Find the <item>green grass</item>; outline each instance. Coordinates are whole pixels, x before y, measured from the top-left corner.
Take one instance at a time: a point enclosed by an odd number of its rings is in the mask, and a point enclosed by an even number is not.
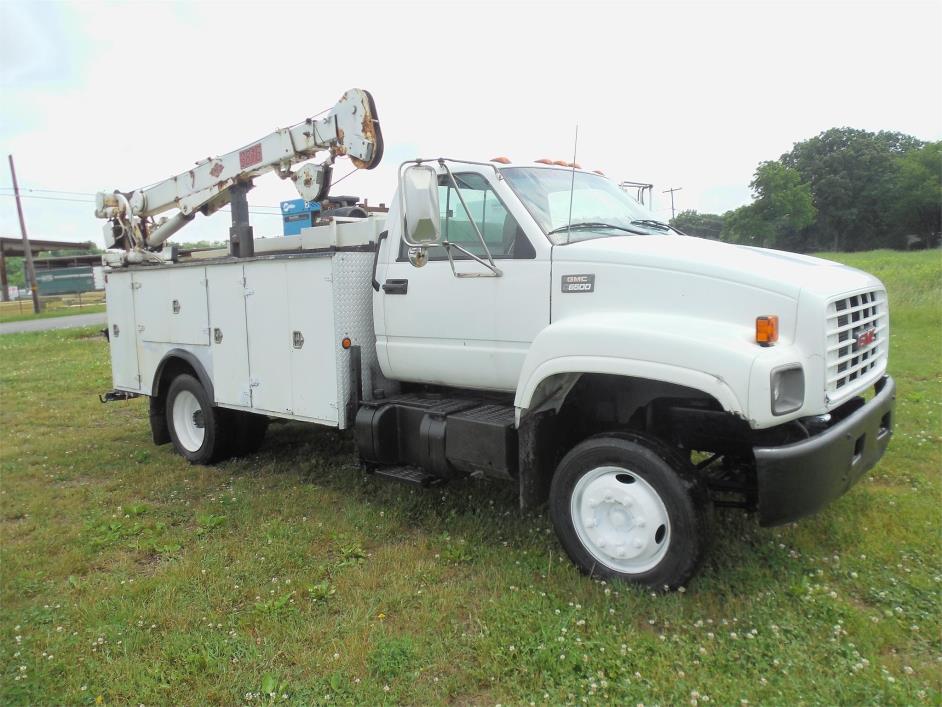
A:
[[[0,703],[267,704],[500,703],[715,704],[939,704],[941,700],[940,407],[942,403],[940,264],[938,253],[834,256],[882,275],[890,289],[893,322],[891,368],[899,383],[898,427],[888,455],[866,480],[819,515],[785,527],[765,530],[740,512],[717,512],[714,541],[701,574],[683,592],[664,596],[584,578],[564,559],[544,514],[518,516],[513,487],[474,481],[424,491],[365,477],[358,471],[349,439],[332,431],[292,424],[274,425],[260,454],[213,468],[191,467],[167,447],[150,445],[145,400],[100,406],[95,395],[110,384],[107,345],[90,329],[3,336],[0,340],[0,474]]]
[[[16,306],[0,310],[0,323],[52,318],[82,314],[102,312],[106,311],[105,304],[100,302],[64,307],[49,307],[37,314],[33,314],[31,301],[23,301],[22,306],[22,311]]]

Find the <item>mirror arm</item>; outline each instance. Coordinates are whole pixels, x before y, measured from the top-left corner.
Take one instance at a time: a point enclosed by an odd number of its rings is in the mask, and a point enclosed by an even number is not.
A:
[[[488,264],[474,256],[476,260],[486,265],[496,274],[499,272],[484,238],[466,204],[453,174],[444,159],[440,159],[439,163],[446,171],[451,181],[459,200],[463,207],[466,214],[478,237],[487,256]],[[460,246],[454,246],[465,252]]]
[[[478,256],[457,244],[445,241],[439,244],[446,249],[453,274],[457,277],[500,277],[504,274],[493,262],[489,263]],[[465,273],[457,272],[455,266],[451,251],[452,247],[463,253],[473,260],[490,270],[493,275],[489,275],[482,273]]]

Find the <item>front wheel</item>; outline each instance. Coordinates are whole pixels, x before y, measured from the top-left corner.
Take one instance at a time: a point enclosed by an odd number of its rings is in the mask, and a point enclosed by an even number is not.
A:
[[[167,393],[166,416],[171,439],[176,450],[193,464],[210,464],[227,456],[230,446],[230,436],[225,414],[219,409],[214,407],[206,391],[196,378],[188,374],[179,374],[172,382]]]
[[[586,574],[632,582],[656,589],[673,589],[682,585],[693,575],[703,555],[707,537],[707,496],[688,461],[658,440],[643,435],[627,433],[594,437],[579,444],[566,455],[557,468],[551,487],[550,512],[558,538],[572,561]]]

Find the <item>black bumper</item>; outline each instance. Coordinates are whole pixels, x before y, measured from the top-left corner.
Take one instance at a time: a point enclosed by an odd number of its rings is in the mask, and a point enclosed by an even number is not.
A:
[[[762,526],[780,525],[816,512],[845,492],[880,460],[886,449],[892,434],[896,387],[892,377],[886,376],[877,383],[875,397],[823,432],[800,442],[778,447],[754,447],[756,461],[759,521]]]

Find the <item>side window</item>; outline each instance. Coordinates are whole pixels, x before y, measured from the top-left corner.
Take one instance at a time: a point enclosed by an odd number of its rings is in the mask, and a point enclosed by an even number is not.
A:
[[[535,251],[520,227],[501,202],[485,178],[475,173],[454,173],[457,190],[448,175],[439,178],[439,200],[442,238],[463,248],[480,257],[487,257],[475,230],[474,225],[479,229],[493,258],[535,258]],[[434,247],[429,250],[430,261],[448,259],[444,248]],[[459,259],[468,257],[458,251],[453,251],[453,258]],[[406,258],[407,250],[404,246],[399,254],[401,258]],[[462,198],[467,209],[462,206]]]

